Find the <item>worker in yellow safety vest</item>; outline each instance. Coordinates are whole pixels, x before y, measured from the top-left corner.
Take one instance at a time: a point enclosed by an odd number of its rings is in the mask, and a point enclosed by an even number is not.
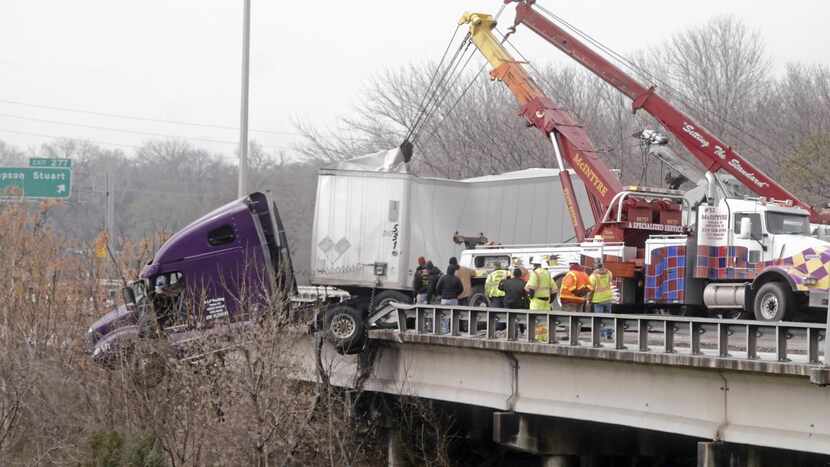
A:
[[[589,282],[591,289],[591,302],[594,313],[606,313],[610,314],[612,312],[611,308],[614,301],[612,286],[613,280],[613,274],[600,262],[597,268],[593,271],[589,277]],[[602,328],[602,336],[610,340],[613,334],[613,330],[609,328]]]
[[[549,272],[542,267],[541,259],[531,258],[531,263],[534,268],[529,274],[528,280],[525,287],[530,298],[529,310],[550,311],[551,307],[551,299],[558,291],[556,284],[551,278]]]
[[[509,273],[504,264],[498,262],[495,266],[495,270],[488,274],[484,286],[486,295],[488,299],[490,307],[500,308],[504,308],[504,301],[505,292],[499,288],[500,283],[509,277]]]

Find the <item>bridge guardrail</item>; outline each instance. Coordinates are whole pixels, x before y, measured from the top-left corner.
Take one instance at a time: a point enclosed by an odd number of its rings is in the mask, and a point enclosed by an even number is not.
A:
[[[554,310],[550,312],[459,306],[396,304],[398,332],[430,336],[462,337],[492,341],[510,341],[644,353],[684,354],[689,356],[754,361],[763,361],[823,368],[826,364],[825,353],[827,346],[827,325],[819,323],[770,322],[656,315],[600,314]],[[613,340],[602,342],[602,328],[613,329]],[[636,331],[636,338],[626,339],[626,331]],[[680,343],[676,338],[682,334]]]

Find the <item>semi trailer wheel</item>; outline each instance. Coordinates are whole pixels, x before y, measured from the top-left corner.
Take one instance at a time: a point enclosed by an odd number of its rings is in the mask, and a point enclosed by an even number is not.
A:
[[[775,322],[784,320],[791,315],[792,308],[794,303],[794,298],[791,292],[785,284],[781,282],[769,282],[761,286],[755,297],[753,310],[757,320]]]
[[[324,328],[326,336],[332,343],[340,354],[352,354],[359,353],[364,348],[367,338],[367,330],[364,316],[358,309],[345,305],[338,305],[327,310]]]
[[[374,296],[373,308],[368,315],[373,316],[391,304],[395,302],[406,304],[412,303],[412,298],[408,295],[402,292],[394,290],[385,290]],[[373,323],[373,326],[383,329],[396,329],[398,325],[397,317],[397,313],[390,313]]]

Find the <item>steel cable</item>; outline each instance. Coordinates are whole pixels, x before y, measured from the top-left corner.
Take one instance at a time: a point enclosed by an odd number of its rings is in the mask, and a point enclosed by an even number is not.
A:
[[[451,92],[455,83],[464,73],[475,52],[471,53],[465,61],[464,56],[472,44],[470,31],[468,32],[439,80],[435,84],[435,88],[427,101],[427,97],[437,74],[438,68],[431,81],[422,103],[427,102],[422,108],[418,118],[408,133],[406,139],[414,142],[419,139],[419,133],[436,112],[440,108]],[[446,56],[461,24],[459,23],[443,55]],[[493,19],[497,21],[505,9],[507,4],[502,4]],[[472,82],[467,85],[460,97],[464,96],[471,86]],[[459,98],[451,108],[450,113],[456,107]],[[464,60],[464,65],[460,68],[457,67]],[[473,81],[477,78],[481,71],[479,71]],[[439,89],[443,86],[443,90],[439,94]],[[448,74],[451,79],[446,79]],[[439,66],[443,61],[445,57],[443,57]]]
[[[441,80],[437,84],[429,101],[425,110],[425,113],[418,127],[416,127],[412,133],[412,141],[418,139],[418,134],[426,124],[434,115],[448,95],[459,78],[466,68],[473,54],[466,55],[472,42],[468,33],[458,50],[462,53],[456,55],[453,63],[446,68]],[[464,65],[459,69],[459,67],[463,61]]]
[[[407,141],[411,137],[424,114],[424,109],[427,98],[431,90],[437,76],[443,64],[459,30],[462,25],[458,25],[453,33],[437,66],[434,72],[433,72],[427,88],[421,100],[418,105],[418,113],[412,126],[406,136]]]

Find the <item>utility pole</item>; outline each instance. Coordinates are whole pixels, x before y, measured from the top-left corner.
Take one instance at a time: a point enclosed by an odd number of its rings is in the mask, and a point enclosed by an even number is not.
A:
[[[115,206],[114,189],[115,185],[114,180],[114,176],[112,172],[108,172],[106,178],[106,222],[107,240],[108,254],[111,254],[115,252],[115,247],[114,238],[115,234],[114,229]]]
[[[248,119],[249,75],[250,43],[250,16],[251,0],[244,0],[243,27],[243,43],[242,66],[241,111],[240,122],[239,158],[238,187],[238,197],[240,198],[248,194]]]

